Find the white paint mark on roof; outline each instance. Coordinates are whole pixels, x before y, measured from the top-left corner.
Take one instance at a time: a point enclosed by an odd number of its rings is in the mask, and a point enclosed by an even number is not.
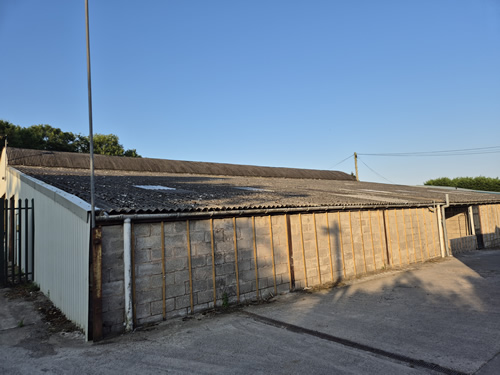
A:
[[[360,189],[361,191],[372,192],[387,194],[390,194],[390,192],[386,191],[377,190],[369,189]]]
[[[172,188],[159,185],[134,185],[135,187],[147,190],[177,190],[174,188]]]
[[[258,191],[271,192],[271,190],[264,189],[260,188],[252,187],[234,187],[237,189],[249,191]]]

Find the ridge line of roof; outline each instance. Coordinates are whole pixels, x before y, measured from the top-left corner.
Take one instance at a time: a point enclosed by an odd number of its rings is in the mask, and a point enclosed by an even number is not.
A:
[[[196,174],[228,176],[259,177],[335,180],[355,181],[354,177],[344,172],[336,171],[282,167],[259,166],[208,162],[190,161],[150,158],[136,158],[121,156],[95,155],[94,163],[97,170],[137,171],[167,173]],[[8,148],[7,152],[9,165],[55,168],[89,169],[89,154],[56,151]]]

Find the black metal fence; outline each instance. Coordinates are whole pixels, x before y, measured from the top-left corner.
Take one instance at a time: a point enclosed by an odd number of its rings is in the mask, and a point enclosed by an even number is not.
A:
[[[28,199],[15,201],[14,199],[7,200],[0,197],[0,207],[2,211],[0,215],[0,228],[2,228],[2,237],[0,243],[0,285],[5,286],[23,282],[34,281],[34,272],[35,250],[34,235],[35,231],[34,200],[31,200],[31,207]]]

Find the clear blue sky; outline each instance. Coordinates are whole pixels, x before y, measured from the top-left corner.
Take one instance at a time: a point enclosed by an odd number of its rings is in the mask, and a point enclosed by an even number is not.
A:
[[[353,153],[413,152],[500,146],[500,1],[492,0],[266,0],[244,1],[90,0],[90,15],[94,132],[118,135],[125,148],[134,148],[145,157],[353,171],[353,158],[334,166]],[[22,126],[46,124],[76,133],[88,133],[88,121],[84,0],[0,0],[0,118]],[[429,178],[485,175],[492,177],[500,176],[500,153],[480,155],[430,158],[360,156],[360,160],[393,183],[420,184]],[[362,180],[386,182],[360,162],[359,171]]]

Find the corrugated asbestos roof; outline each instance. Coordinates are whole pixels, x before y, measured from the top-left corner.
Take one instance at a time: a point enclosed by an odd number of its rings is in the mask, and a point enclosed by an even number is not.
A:
[[[375,206],[406,206],[431,205],[444,202],[446,192],[450,195],[451,204],[500,202],[500,195],[460,190],[360,182],[354,180],[269,177],[255,177],[251,175],[216,175],[207,173],[167,172],[136,170],[124,170],[128,160],[115,164],[116,159],[131,159],[129,158],[99,156],[100,168],[96,170],[96,206],[108,214],[190,212],[253,209],[292,208],[304,209],[328,206]],[[8,154],[9,164],[19,171],[72,194],[88,202],[90,201],[90,189],[88,165],[78,168],[83,159],[79,157],[73,158],[74,154],[58,153],[43,154],[44,151],[11,149]],[[154,165],[163,166],[157,159],[132,159],[136,160],[154,160]],[[72,161],[76,161],[71,168],[60,166],[67,165]],[[88,155],[75,154],[87,158],[88,163]],[[188,162],[179,162],[178,166]],[[204,165],[217,163],[199,163]],[[221,170],[230,171],[221,166]],[[114,164],[118,168],[111,168]],[[105,165],[108,169],[102,169]]]
[[[146,158],[136,158],[99,155],[94,156],[94,170],[133,171],[167,173],[197,174],[229,176],[275,177],[305,179],[348,180],[354,179],[351,175],[338,171],[270,167],[253,166],[218,163],[183,161]],[[7,150],[9,164],[13,166],[33,166],[59,168],[69,168],[88,169],[90,162],[89,154],[9,148]]]

